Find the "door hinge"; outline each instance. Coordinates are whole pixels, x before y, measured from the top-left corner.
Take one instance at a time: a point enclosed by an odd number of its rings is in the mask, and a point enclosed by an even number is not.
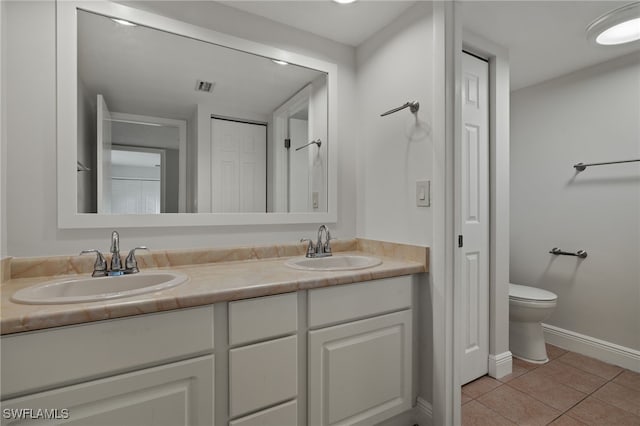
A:
[[[458,235],[458,246],[459,248],[463,247],[463,235]]]
[[[290,149],[291,143],[291,142],[290,138],[286,138],[285,140],[284,138],[284,146],[286,149]]]

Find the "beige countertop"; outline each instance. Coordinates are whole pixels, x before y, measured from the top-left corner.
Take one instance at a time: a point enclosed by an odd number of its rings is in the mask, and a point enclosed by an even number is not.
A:
[[[74,257],[12,259],[10,278],[0,285],[0,316],[1,334],[8,334],[190,307],[329,286],[360,282],[397,276],[428,272],[428,248],[424,247],[357,239],[335,244],[334,257],[346,254],[373,255],[383,260],[382,264],[368,269],[345,271],[310,271],[293,269],[285,265],[286,259],[304,254],[304,246],[299,245],[228,249],[176,251],[157,253],[140,257],[140,270],[171,270],[185,274],[190,278],[187,282],[176,287],[158,292],[100,302],[51,305],[32,305],[13,303],[10,298],[18,290],[54,279],[90,276],[86,260],[79,261]],[[81,261],[81,267],[72,267],[73,274],[68,274],[69,268],[60,265],[78,265]],[[50,274],[44,274],[48,268]]]

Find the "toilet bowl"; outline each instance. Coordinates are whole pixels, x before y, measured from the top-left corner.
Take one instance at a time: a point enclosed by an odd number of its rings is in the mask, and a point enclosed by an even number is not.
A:
[[[513,356],[532,363],[546,363],[548,360],[541,322],[549,318],[556,306],[557,300],[557,295],[547,290],[521,285],[509,284],[509,347]]]

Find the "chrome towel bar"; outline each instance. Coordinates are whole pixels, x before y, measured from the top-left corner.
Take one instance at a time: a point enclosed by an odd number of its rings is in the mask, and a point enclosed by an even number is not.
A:
[[[636,162],[640,162],[640,159],[631,159],[633,160],[612,161],[608,162],[592,163],[586,164],[582,163],[578,163],[572,166],[578,171],[583,171],[587,168],[585,167],[604,165],[616,164],[625,163]]]
[[[418,101],[413,101],[411,102],[407,102],[403,105],[385,112],[380,115],[381,117],[384,116],[397,112],[406,108],[409,107],[411,113],[416,114],[418,111],[420,106]]]
[[[587,257],[588,253],[584,250],[578,250],[576,253],[563,251],[562,249],[555,247],[549,252],[550,254],[559,255],[575,256],[583,259]]]
[[[296,151],[298,151],[313,144],[316,144],[319,149],[322,143],[320,139],[316,139],[318,140],[314,140],[308,143],[307,144],[300,147],[296,148]]]

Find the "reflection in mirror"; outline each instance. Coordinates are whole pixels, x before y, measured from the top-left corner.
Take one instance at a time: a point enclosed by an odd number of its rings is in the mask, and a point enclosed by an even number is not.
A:
[[[78,119],[77,158],[89,171],[78,171],[78,213],[125,214],[268,212],[328,212],[328,94],[326,73],[296,65],[279,62],[260,56],[139,25],[123,25],[108,17],[79,9],[77,15]],[[322,142],[295,150],[313,140]]]

